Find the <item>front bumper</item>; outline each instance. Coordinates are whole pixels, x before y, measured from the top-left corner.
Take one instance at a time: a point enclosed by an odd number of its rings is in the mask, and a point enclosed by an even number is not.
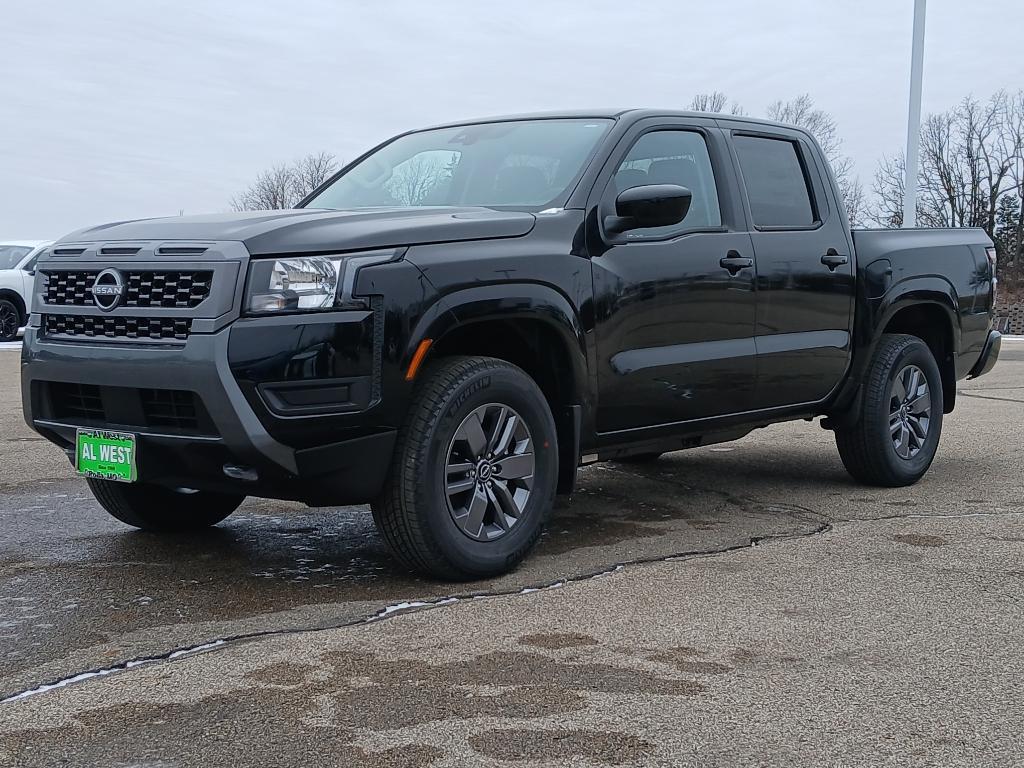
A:
[[[1001,332],[994,331],[990,331],[981,355],[979,359],[969,373],[968,378],[976,378],[990,372],[997,362],[1001,347]]]
[[[248,398],[236,379],[229,355],[233,325],[208,334],[192,334],[185,344],[174,346],[105,343],[95,340],[76,342],[48,340],[39,326],[26,329],[22,369],[23,410],[28,424],[72,457],[77,428],[98,427],[137,434],[139,481],[175,487],[187,487],[299,500],[311,504],[360,503],[374,499],[383,485],[395,441],[395,431],[351,413],[347,429],[334,431],[330,438],[320,429],[296,429],[295,424],[315,425],[321,421],[316,414],[287,417],[274,415],[250,389]],[[174,405],[165,405],[158,424],[132,402],[136,392],[193,394],[203,413],[203,428],[181,428],[172,420]],[[55,387],[63,384],[95,388],[105,417],[99,424],[86,408],[69,410],[52,396]],[[306,440],[285,442],[271,434],[276,423],[287,424],[293,432],[304,432]]]

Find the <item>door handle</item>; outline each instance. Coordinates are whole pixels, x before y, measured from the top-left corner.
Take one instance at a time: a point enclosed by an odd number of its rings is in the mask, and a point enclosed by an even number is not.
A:
[[[825,255],[821,256],[821,263],[829,268],[829,270],[833,272],[840,266],[848,263],[848,257],[844,255],[840,255],[834,248],[829,248]]]
[[[730,272],[730,275],[736,275],[741,269],[753,267],[753,258],[741,257],[737,251],[732,250],[728,252],[727,256],[720,259],[720,266]]]

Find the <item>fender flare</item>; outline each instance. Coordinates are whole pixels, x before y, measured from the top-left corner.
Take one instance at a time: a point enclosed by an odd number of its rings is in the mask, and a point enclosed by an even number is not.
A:
[[[497,320],[525,320],[538,321],[555,331],[569,352],[569,364],[573,374],[573,389],[579,402],[589,400],[590,373],[587,361],[586,338],[579,315],[565,296],[554,288],[540,283],[500,283],[463,288],[444,295],[426,310],[409,335],[407,345],[401,356],[401,364],[403,371],[409,365],[421,341],[428,338],[437,343],[452,331],[474,323]]]
[[[959,302],[955,289],[951,283],[944,278],[936,276],[922,276],[909,278],[894,285],[880,298],[877,310],[874,314],[877,319],[874,323],[872,337],[871,349],[872,353],[885,328],[896,314],[902,310],[912,306],[929,305],[941,307],[949,324],[953,346],[952,352],[955,356],[960,349],[961,333]]]

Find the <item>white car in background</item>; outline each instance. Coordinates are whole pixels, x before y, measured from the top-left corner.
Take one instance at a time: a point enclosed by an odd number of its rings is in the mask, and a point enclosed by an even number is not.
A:
[[[31,295],[36,263],[41,252],[52,241],[0,241],[0,342],[14,341],[22,327],[26,324],[31,306]]]

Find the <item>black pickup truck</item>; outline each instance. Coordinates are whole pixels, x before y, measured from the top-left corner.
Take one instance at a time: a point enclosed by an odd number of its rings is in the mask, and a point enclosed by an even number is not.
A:
[[[380,532],[402,564],[445,579],[485,577],[514,567],[538,541],[557,494],[571,493],[579,465],[601,460],[652,461],[665,452],[730,440],[774,422],[824,416],[848,472],[864,483],[893,486],[917,482],[934,459],[944,415],[954,409],[957,379],[987,373],[998,359],[1000,336],[993,330],[994,250],[982,230],[850,230],[831,172],[814,138],[798,128],[744,118],[648,109],[520,116],[454,124],[399,135],[353,161],[293,210],[118,222],[73,233],[52,246],[39,261],[21,371],[27,423],[66,452],[104,509],[128,524],[151,530],[182,530],[217,524],[251,494],[321,505],[370,503]]]

